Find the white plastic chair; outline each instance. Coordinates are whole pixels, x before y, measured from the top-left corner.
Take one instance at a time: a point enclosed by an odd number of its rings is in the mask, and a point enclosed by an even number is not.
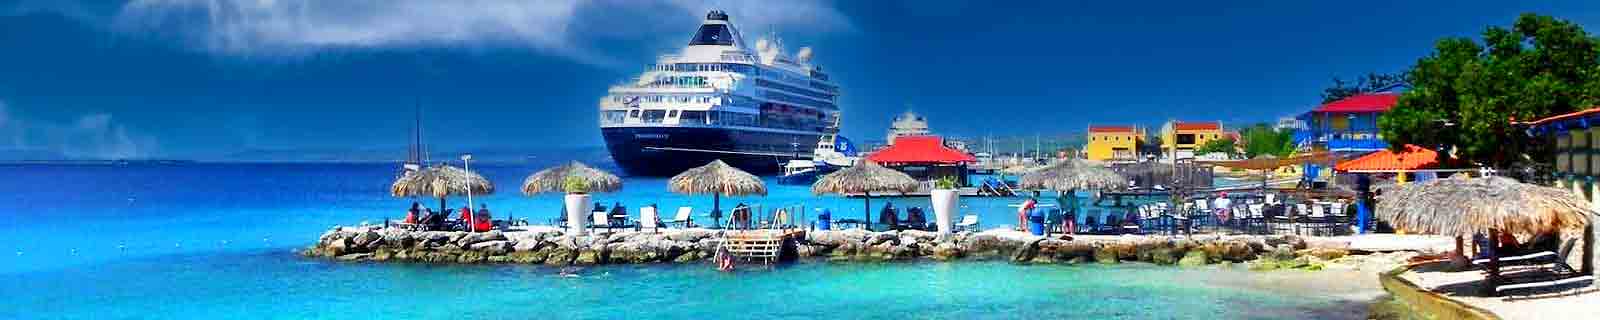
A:
[[[677,224],[684,228],[688,228],[692,223],[692,207],[685,206],[679,208],[674,219],[666,222],[666,224],[671,225]]]
[[[592,213],[592,217],[591,230],[596,230],[603,227],[610,231],[611,225],[610,227],[608,216],[606,212],[598,211]]]
[[[978,226],[979,221],[977,215],[965,215],[960,222],[956,226],[957,231],[974,231]]]

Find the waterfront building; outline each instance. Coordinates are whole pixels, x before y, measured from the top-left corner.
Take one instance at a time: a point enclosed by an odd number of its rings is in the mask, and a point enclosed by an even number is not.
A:
[[[896,138],[891,145],[868,156],[867,159],[883,166],[901,171],[926,184],[945,177],[955,178],[960,185],[967,186],[968,166],[977,163],[977,159],[973,156],[944,144],[943,139],[937,136],[901,136]]]
[[[1145,129],[1133,126],[1090,125],[1087,130],[1086,142],[1084,148],[1085,158],[1089,160],[1104,161],[1137,161],[1139,157],[1139,150],[1146,142],[1146,134]]]
[[[886,137],[886,141],[887,145],[893,145],[897,138],[905,136],[927,136],[932,134],[925,118],[908,110],[901,115],[896,117],[892,123]]]
[[[1163,126],[1161,133],[1162,147],[1162,157],[1168,157],[1172,159],[1182,159],[1195,157],[1194,150],[1212,140],[1224,138],[1225,134],[1221,122],[1196,122],[1170,121]]]
[[[1397,103],[1399,94],[1391,92],[1384,92],[1357,95],[1321,105],[1297,118],[1306,123],[1306,128],[1296,131],[1295,138],[1297,145],[1305,148],[1338,152],[1371,152],[1387,148],[1387,143],[1382,140],[1377,125],[1377,119]]]

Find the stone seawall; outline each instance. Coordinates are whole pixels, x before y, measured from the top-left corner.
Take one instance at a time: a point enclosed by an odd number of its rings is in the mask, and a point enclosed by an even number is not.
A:
[[[995,230],[955,235],[941,241],[935,233],[919,231],[870,232],[861,230],[813,231],[786,246],[786,256],[805,258],[824,258],[830,261],[895,261],[975,259],[1047,264],[1145,262],[1167,265],[1203,265],[1217,263],[1251,263],[1252,269],[1318,269],[1332,265],[1358,266],[1371,263],[1368,258],[1381,258],[1376,267],[1389,268],[1413,254],[1361,256],[1362,252],[1342,247],[1338,242],[1291,236],[1199,236],[1187,238],[1163,236],[1075,236],[1070,240],[1032,236],[1012,231]],[[637,232],[632,231],[574,236],[546,227],[470,234],[462,232],[422,232],[380,227],[339,227],[324,233],[315,245],[303,251],[303,255],[349,261],[390,261],[436,263],[504,263],[569,265],[672,263],[699,263],[709,261],[727,231],[699,229],[679,229]]]

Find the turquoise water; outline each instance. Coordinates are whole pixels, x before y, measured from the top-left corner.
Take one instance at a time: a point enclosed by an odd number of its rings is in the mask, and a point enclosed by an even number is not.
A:
[[[1130,318],[1210,319],[1219,318],[1360,318],[1362,312],[1337,295],[1275,291],[1216,280],[1250,278],[1250,273],[1136,266],[1021,266],[1002,263],[917,263],[841,265],[810,263],[724,275],[706,266],[607,266],[582,269],[576,278],[562,277],[556,269],[532,266],[446,266],[346,263],[300,258],[293,251],[311,244],[328,226],[397,217],[410,200],[389,198],[386,190],[395,166],[384,164],[192,164],[188,165],[74,166],[40,165],[0,166],[0,229],[0,298],[0,319],[300,318],[545,318],[568,319],[645,318],[723,318],[748,319],[840,317],[845,318]],[[515,193],[520,179],[543,164],[478,165],[498,186],[501,193],[480,199],[497,211],[541,221],[557,216],[559,194],[528,198]],[[600,202],[623,201],[636,208],[643,203],[710,207],[710,199],[665,194],[662,179],[628,179],[624,192],[600,195]],[[834,209],[838,218],[861,206],[859,199],[813,198],[804,187],[769,185],[772,194],[765,198],[724,199],[727,206],[740,201],[773,205],[803,202]],[[967,199],[969,210],[980,214],[986,226],[997,226],[1012,217],[1006,200]],[[926,199],[896,200],[900,206],[926,205]]]

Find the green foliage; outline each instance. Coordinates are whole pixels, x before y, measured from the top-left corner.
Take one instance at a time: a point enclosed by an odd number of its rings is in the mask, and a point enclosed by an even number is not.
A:
[[[1234,139],[1227,137],[1210,140],[1195,149],[1195,154],[1200,155],[1214,153],[1223,153],[1232,156],[1237,155],[1237,151],[1235,147],[1235,143]]]
[[[1466,38],[1448,38],[1437,41],[1433,53],[1418,60],[1409,72],[1413,88],[1402,95],[1396,107],[1378,119],[1380,132],[1391,145],[1415,144],[1430,147],[1455,147],[1458,158],[1501,167],[1529,153],[1525,135],[1511,125],[1511,121],[1527,121],[1600,104],[1600,41],[1572,22],[1534,14],[1523,14],[1510,29],[1495,26],[1483,31],[1483,45]]]
[[[1409,80],[1406,73],[1395,73],[1391,74],[1371,73],[1364,78],[1358,78],[1353,82],[1347,82],[1342,79],[1336,78],[1333,79],[1334,83],[1333,87],[1326,88],[1322,94],[1322,103],[1326,104],[1335,101],[1359,94],[1377,92],[1396,85],[1409,85]]]
[[[566,176],[563,181],[563,189],[566,193],[573,194],[584,194],[588,192],[590,188],[588,181],[579,176]]]
[[[956,189],[959,185],[957,179],[954,177],[947,176],[937,179],[934,184],[936,189]]]
[[[1296,150],[1293,141],[1293,134],[1291,130],[1278,130],[1265,124],[1258,124],[1242,130],[1241,135],[1244,140],[1245,157],[1252,158],[1264,155],[1269,155],[1280,158],[1288,157]]]

